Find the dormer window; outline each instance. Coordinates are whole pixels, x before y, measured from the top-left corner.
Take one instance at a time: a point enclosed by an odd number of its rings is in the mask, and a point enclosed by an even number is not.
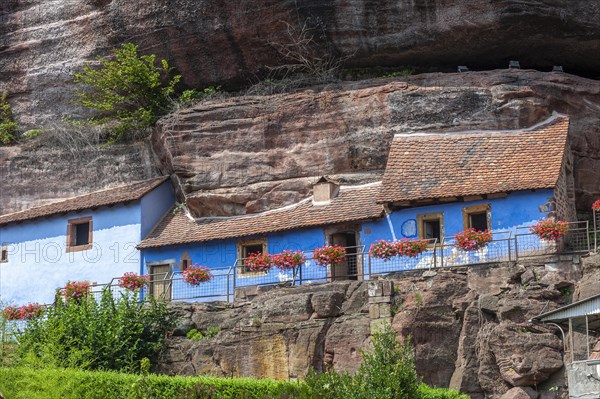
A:
[[[85,218],[72,219],[68,221],[67,234],[67,252],[73,252],[87,250],[92,248],[92,217],[83,217]]]
[[[325,176],[319,179],[313,186],[313,205],[324,205],[329,204],[331,200],[337,196],[339,192],[339,183]]]

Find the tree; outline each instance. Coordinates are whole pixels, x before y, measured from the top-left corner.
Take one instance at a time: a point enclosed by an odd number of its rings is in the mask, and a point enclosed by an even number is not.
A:
[[[98,111],[98,115],[91,120],[96,122],[108,124],[110,128],[110,142],[126,140],[128,131],[154,125],[160,116],[164,115],[170,110],[172,103],[171,96],[174,92],[174,87],[180,81],[181,75],[170,76],[173,69],[164,58],[157,66],[156,55],[139,55],[137,46],[131,43],[125,43],[118,49],[113,50],[114,59],[99,59],[100,67],[96,68],[89,64],[84,66],[83,72],[74,74],[74,82],[85,86],[77,92],[77,103],[84,107]]]
[[[14,119],[11,108],[10,104],[7,99],[8,95],[8,92],[3,92],[0,96],[0,144],[8,144],[16,140],[18,133],[18,123]]]

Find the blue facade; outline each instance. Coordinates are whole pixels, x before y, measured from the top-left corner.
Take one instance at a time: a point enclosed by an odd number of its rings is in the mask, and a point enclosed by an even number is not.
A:
[[[69,281],[87,281],[100,284],[109,283],[113,278],[122,276],[126,272],[140,272],[141,256],[136,246],[143,237],[143,232],[149,230],[156,222],[156,214],[161,215],[172,206],[174,199],[169,182],[165,182],[140,200],[110,207],[103,207],[24,221],[20,223],[10,223],[0,227],[0,242],[7,250],[7,261],[0,263],[0,302],[19,305],[32,302],[49,303],[53,302],[56,289],[62,287]],[[91,248],[72,252],[67,249],[67,233],[69,220],[91,217],[92,230]]]
[[[554,194],[552,190],[514,192],[503,198],[466,202],[458,202],[402,209],[391,213],[388,217],[360,223],[359,244],[368,249],[370,245],[381,239],[388,240],[418,237],[417,219],[419,214],[443,213],[444,237],[450,237],[466,228],[463,225],[463,208],[483,204],[488,205],[494,239],[500,241],[489,244],[485,252],[478,251],[468,255],[483,260],[492,254],[502,255],[508,251],[509,241],[501,241],[518,227],[530,225],[546,217],[546,213],[540,210]],[[215,277],[210,283],[210,291],[204,287],[192,288],[179,280],[174,282],[172,296],[177,298],[201,296],[199,291],[208,292],[207,296],[232,290],[232,269],[238,257],[238,241],[259,238],[266,239],[268,253],[275,254],[287,249],[306,251],[309,257],[312,249],[326,244],[327,238],[324,230],[325,226],[264,234],[259,237],[246,237],[180,245],[142,249],[142,258],[146,266],[144,272],[149,273],[148,264],[170,264],[177,277],[182,256],[185,252],[191,258],[191,262],[211,268]],[[401,266],[390,261],[371,259],[361,265],[363,274],[378,273],[431,266],[433,251],[427,251],[415,258],[404,258]],[[277,269],[271,269],[268,274],[250,275],[235,274],[235,287],[289,281],[292,277],[291,272],[283,272]],[[302,282],[327,281],[327,268],[313,265],[310,259],[303,269]],[[453,259],[450,246],[444,253],[445,258]],[[458,253],[454,265],[466,261],[460,259]]]

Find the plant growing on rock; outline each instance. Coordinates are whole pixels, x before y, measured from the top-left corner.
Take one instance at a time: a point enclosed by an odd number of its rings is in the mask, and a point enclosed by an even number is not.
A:
[[[486,230],[482,231],[475,230],[474,228],[470,228],[458,233],[454,236],[455,240],[455,247],[461,250],[466,251],[475,251],[485,247],[488,243],[492,241],[492,233]]]
[[[313,258],[317,265],[325,267],[329,265],[334,266],[339,264],[346,259],[346,249],[338,245],[328,245],[318,248],[313,251]]]
[[[549,241],[557,241],[561,238],[567,233],[568,229],[568,223],[564,221],[556,220],[552,218],[541,220],[534,225],[530,227],[530,231],[541,239]]]
[[[131,43],[126,43],[113,51],[114,59],[99,59],[100,68],[96,68],[90,64],[85,65],[83,71],[74,74],[74,82],[84,87],[77,91],[77,103],[84,107],[96,110],[99,114],[92,120],[109,126],[111,142],[124,140],[128,131],[154,125],[158,118],[168,112],[172,105],[171,96],[174,92],[174,88],[180,79],[180,75],[171,76],[173,68],[164,59],[157,63],[155,55],[138,55],[138,47]]]
[[[274,265],[272,257],[266,253],[260,253],[250,253],[244,261],[244,266],[248,271],[253,272],[267,272]]]
[[[0,144],[8,144],[16,140],[18,135],[18,123],[14,119],[12,112],[11,106],[7,99],[8,94],[5,90],[0,96]]]
[[[185,269],[182,273],[183,281],[191,285],[196,286],[204,282],[210,281],[213,277],[213,275],[208,267],[195,264]]]

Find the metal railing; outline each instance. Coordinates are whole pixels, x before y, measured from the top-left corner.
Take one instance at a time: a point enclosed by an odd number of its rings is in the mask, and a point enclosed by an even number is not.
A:
[[[531,232],[529,226],[517,228],[515,232],[511,231],[494,232],[493,239],[483,248],[473,251],[464,251],[457,248],[452,237],[444,237],[439,241],[432,239],[424,252],[414,257],[398,256],[386,260],[372,257],[364,246],[346,247],[347,254],[345,262],[333,267],[325,267],[317,265],[312,256],[312,251],[306,251],[306,262],[294,270],[281,270],[274,267],[264,272],[249,272],[244,264],[244,259],[238,259],[233,266],[209,269],[214,276],[210,281],[193,286],[185,282],[180,272],[162,273],[150,276],[150,285],[141,289],[140,298],[145,299],[149,297],[171,301],[191,300],[208,302],[219,301],[234,302],[236,290],[254,287],[278,285],[291,286],[315,283],[322,283],[340,280],[367,280],[374,277],[391,273],[424,269],[435,269],[444,267],[469,266],[503,262],[513,262],[523,258],[560,254],[578,254],[590,252],[594,247],[594,236],[599,229],[590,229],[589,222],[571,222],[568,227],[567,234],[556,242],[543,240]],[[118,278],[113,278],[110,283],[91,286],[90,292],[95,297],[108,288],[115,295],[126,289],[118,287]]]

